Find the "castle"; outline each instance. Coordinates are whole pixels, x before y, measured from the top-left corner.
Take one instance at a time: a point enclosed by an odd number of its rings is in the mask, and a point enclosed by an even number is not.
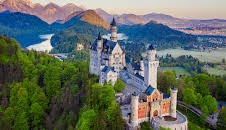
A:
[[[166,128],[176,129],[187,130],[187,119],[180,113],[176,111],[177,103],[177,88],[170,88],[170,96],[160,92],[157,88],[157,69],[159,65],[159,61],[155,59],[156,55],[156,51],[151,44],[147,50],[147,55],[145,60],[141,58],[140,63],[130,63],[126,68],[125,55],[125,51],[122,49],[117,41],[117,29],[114,17],[111,26],[111,35],[110,40],[103,39],[99,33],[98,37],[95,42],[91,45],[90,50],[90,65],[89,72],[98,76],[99,76],[99,83],[103,85],[107,82],[111,81],[113,86],[118,77],[127,84],[134,86],[140,93],[135,92],[131,94],[131,98],[130,109],[126,116],[130,114],[128,123],[131,129],[139,127],[139,124],[145,121],[151,122],[153,129],[159,129],[160,125]],[[167,120],[175,121],[173,122],[168,122]]]
[[[90,50],[90,65],[89,69],[90,73],[97,75],[100,77],[99,83],[103,85],[106,81],[107,82],[111,81],[113,85],[119,76],[120,71],[126,66],[125,57],[125,53],[123,49],[122,49],[117,41],[117,29],[115,20],[113,19],[112,23],[111,24],[111,40],[103,39],[99,32],[99,34],[97,40],[91,45]]]

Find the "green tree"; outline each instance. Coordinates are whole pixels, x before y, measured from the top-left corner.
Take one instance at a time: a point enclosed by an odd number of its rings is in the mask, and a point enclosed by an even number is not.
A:
[[[120,92],[121,92],[125,89],[125,85],[123,81],[122,80],[118,78],[114,85],[114,90],[119,93]]]
[[[191,88],[185,88],[183,92],[183,100],[186,104],[190,106],[190,105],[195,104],[196,104],[196,99],[197,101],[196,96],[194,90]]]
[[[176,78],[174,73],[169,71],[165,71],[167,72],[161,73],[162,72],[158,73],[158,84],[160,91],[165,92],[163,93],[168,93],[169,95],[170,89],[171,88],[174,86],[176,86]]]
[[[50,64],[44,76],[44,84],[46,87],[46,92],[48,96],[48,99],[51,99],[54,95],[58,93],[61,87],[61,76],[60,78],[62,70],[60,67],[59,67],[53,64]]]
[[[141,126],[141,130],[153,130],[153,129],[150,124],[151,123],[144,121],[146,122],[143,122],[139,125]]]
[[[222,63],[225,63],[225,58],[223,58],[222,61]]]
[[[115,130],[123,130],[123,126],[122,115],[121,110],[118,104],[117,104],[114,100],[108,108],[106,112],[107,114],[107,119],[109,126],[110,129]]]
[[[94,119],[96,115],[96,114],[93,109],[89,109],[88,111],[82,113],[81,117],[80,117],[78,122],[76,126],[77,129],[80,130],[87,130],[92,129],[92,128],[94,125]]]
[[[206,119],[208,115],[208,110],[207,106],[203,106],[202,109],[202,113],[200,117],[200,123],[203,125],[207,124],[206,123]]]
[[[226,128],[226,109],[223,109],[221,113],[220,111],[217,121],[217,130],[225,130]]]
[[[169,128],[165,128],[161,126],[160,126],[159,130],[172,130]]]
[[[28,130],[29,129],[28,120],[28,119],[25,112],[22,112],[18,113],[18,114],[15,118],[13,129],[22,130]]]
[[[210,114],[216,112],[217,108],[218,108],[216,99],[210,95],[208,95],[204,97],[203,96],[202,103],[203,101],[202,106],[206,106],[207,108],[207,114]]]
[[[40,128],[41,123],[43,122],[44,112],[43,108],[37,103],[33,103],[31,106],[30,110],[30,114],[32,123],[32,127],[36,129],[39,128]]]

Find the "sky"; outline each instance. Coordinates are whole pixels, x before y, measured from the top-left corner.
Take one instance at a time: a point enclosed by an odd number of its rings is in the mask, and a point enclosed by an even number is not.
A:
[[[101,8],[110,13],[117,14],[129,13],[138,14],[159,13],[167,14],[170,15],[181,18],[198,19],[211,19],[215,18],[226,19],[226,0],[31,0],[31,2],[35,3],[39,3],[44,5],[50,3],[48,2],[52,2],[62,6],[68,3],[73,3],[79,6],[82,5],[88,9],[92,9]]]

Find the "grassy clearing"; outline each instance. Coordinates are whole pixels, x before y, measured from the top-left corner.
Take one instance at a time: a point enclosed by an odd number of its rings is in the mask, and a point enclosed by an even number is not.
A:
[[[201,61],[206,62],[218,63],[222,62],[223,57],[224,58],[226,59],[226,48],[221,48],[211,51],[203,51],[205,52],[197,51],[192,51],[184,50],[180,48],[176,49],[168,49],[160,51],[157,51],[157,55],[162,56],[166,56],[167,54],[171,54],[174,58],[178,57],[182,55],[192,55],[192,56],[197,58]]]
[[[205,68],[210,75],[220,75],[221,76],[226,75],[226,70],[224,70],[224,68],[219,65],[214,68],[211,67]]]
[[[175,69],[176,73],[177,76],[182,75],[190,75],[190,73],[186,71],[186,70],[181,67],[160,67],[159,66],[158,71],[164,71],[162,72],[169,71],[174,71]]]

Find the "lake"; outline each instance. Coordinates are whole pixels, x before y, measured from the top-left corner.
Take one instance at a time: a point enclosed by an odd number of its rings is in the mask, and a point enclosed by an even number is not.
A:
[[[50,42],[51,38],[54,34],[44,34],[46,35],[41,35],[39,36],[40,38],[46,40],[40,43],[35,44],[27,47],[28,50],[45,51],[47,51],[47,52],[51,51],[52,47],[53,48]]]

